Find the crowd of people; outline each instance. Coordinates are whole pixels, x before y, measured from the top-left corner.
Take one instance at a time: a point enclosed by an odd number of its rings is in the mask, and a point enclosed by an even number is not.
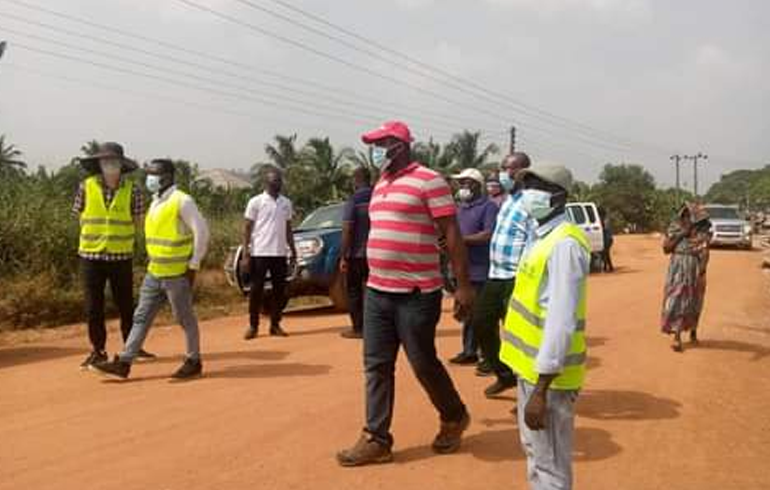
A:
[[[569,221],[566,208],[573,182],[570,170],[559,165],[532,165],[526,153],[516,152],[504,158],[497,174],[486,177],[477,169],[467,169],[448,179],[412,159],[410,129],[402,122],[390,122],[363,135],[380,178],[373,187],[370,169],[360,166],[353,173],[355,191],[344,207],[339,271],[346,276],[351,324],[342,337],[363,340],[365,383],[365,423],[356,443],[336,453],[340,466],[358,466],[392,461],[394,438],[390,428],[395,406],[395,365],[402,346],[416,377],[438,413],[439,429],[431,447],[439,454],[456,452],[471,421],[469,410],[436,351],[436,329],[442,314],[443,289],[442,254],[450,265],[453,275],[454,317],[463,324],[460,352],[449,360],[453,364],[475,366],[477,375],[495,379],[483,392],[489,398],[517,388],[518,422],[521,445],[527,456],[527,477],[532,489],[571,489],[574,405],[584,381],[586,368],[586,297],[592,250],[581,229]],[[82,262],[91,352],[81,366],[118,379],[128,378],[134,362],[154,359],[143,346],[154,317],[166,299],[187,337],[185,360],[172,377],[179,381],[201,376],[203,369],[192,293],[195,277],[207,252],[208,228],[193,199],[175,186],[175,168],[169,159],[154,159],[146,167],[146,187],[153,199],[146,211],[142,191],[124,175],[138,168],[117,143],[104,143],[95,155],[79,160],[89,174],[78,191],[73,209],[81,223],[79,255]],[[292,232],[293,204],[282,192],[283,176],[275,169],[264,174],[264,192],[251,199],[245,211],[240,272],[250,277],[249,324],[243,337],[248,341],[258,336],[266,276],[272,283],[269,334],[288,336],[281,323],[288,272],[298,258]],[[673,257],[666,285],[663,330],[675,336],[675,349],[681,350],[681,332],[690,331],[693,342],[706,284],[708,217],[700,206],[687,206],[669,230],[663,249]],[[108,280],[120,312],[124,349],[110,361],[105,350],[104,289]],[[136,230],[143,222],[149,263],[135,311],[133,305],[131,272]],[[610,250],[613,238],[606,223],[605,248]],[[608,271],[614,267],[607,252],[604,261]]]

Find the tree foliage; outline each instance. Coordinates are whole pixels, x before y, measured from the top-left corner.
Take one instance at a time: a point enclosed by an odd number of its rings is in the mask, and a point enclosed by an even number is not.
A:
[[[770,206],[770,164],[761,169],[753,170],[738,170],[722,175],[719,181],[712,186],[705,196],[705,201],[723,204],[738,204],[751,210],[767,210]]]

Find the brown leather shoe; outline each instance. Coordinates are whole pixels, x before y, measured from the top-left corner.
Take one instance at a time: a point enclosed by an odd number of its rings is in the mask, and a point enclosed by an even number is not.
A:
[[[442,422],[440,430],[432,445],[434,452],[441,454],[447,454],[452,453],[458,450],[461,444],[463,432],[470,426],[470,414],[466,411],[461,419],[456,422]]]
[[[270,327],[270,335],[273,336],[283,337],[287,337],[290,335],[279,325],[274,325]]]
[[[368,433],[364,432],[356,443],[352,448],[340,451],[336,456],[339,464],[344,467],[353,467],[374,464],[380,464],[392,462],[393,456],[390,447],[378,442]]]
[[[362,339],[363,337],[363,333],[352,329],[349,330],[346,330],[342,332],[341,332],[340,336],[343,338],[350,339]]]

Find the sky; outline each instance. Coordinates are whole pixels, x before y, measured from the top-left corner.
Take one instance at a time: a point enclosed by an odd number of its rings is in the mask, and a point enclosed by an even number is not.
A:
[[[770,2],[759,0],[397,0],[56,0],[0,0],[0,37],[9,43],[0,63],[0,133],[21,150],[28,164],[57,167],[77,155],[82,144],[91,139],[121,141],[129,155],[141,161],[162,156],[191,160],[204,168],[244,169],[265,160],[264,147],[277,134],[297,134],[299,140],[327,135],[335,146],[365,150],[359,135],[389,119],[407,121],[417,139],[444,143],[461,130],[481,131],[483,140],[507,150],[509,126],[517,126],[516,148],[528,152],[535,162],[564,163],[581,180],[594,182],[606,163],[642,163],[662,186],[674,185],[673,155],[708,154],[699,168],[701,191],[728,171],[770,165],[770,29]],[[682,163],[682,185],[692,186],[693,164]]]

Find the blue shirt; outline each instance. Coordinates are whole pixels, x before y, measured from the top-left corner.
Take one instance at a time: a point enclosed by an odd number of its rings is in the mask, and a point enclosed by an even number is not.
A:
[[[349,258],[362,258],[366,257],[366,247],[370,229],[369,206],[372,195],[372,187],[364,187],[359,189],[349,198],[344,207],[343,212],[342,221],[351,223],[353,234],[353,239],[349,253]]]
[[[527,242],[527,238],[531,233],[534,227],[533,222],[521,206],[521,191],[508,197],[502,205],[499,212],[490,246],[490,262],[489,279],[510,280],[515,278],[519,262]]]
[[[498,206],[486,196],[482,196],[471,202],[460,204],[458,212],[458,219],[461,235],[466,236],[484,232],[490,232],[494,229],[498,212]],[[475,245],[468,245],[469,279],[473,282],[483,282],[487,279],[490,261],[489,250],[489,243]]]

